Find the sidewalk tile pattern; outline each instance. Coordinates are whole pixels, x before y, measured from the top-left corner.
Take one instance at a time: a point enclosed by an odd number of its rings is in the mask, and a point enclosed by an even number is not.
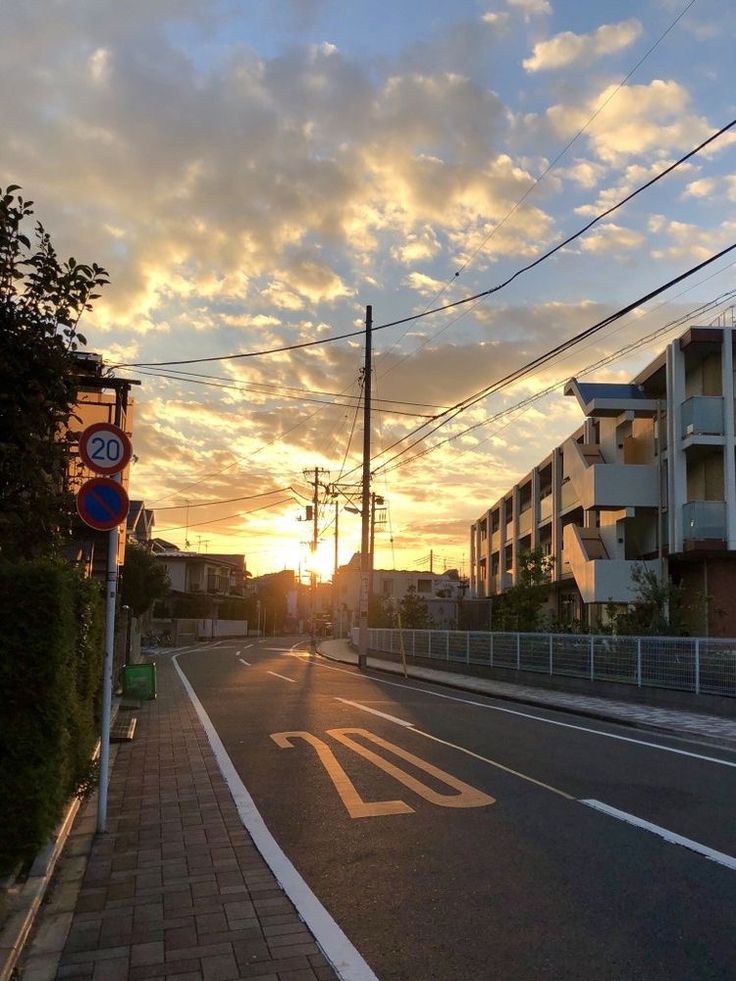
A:
[[[110,783],[107,832],[95,840],[56,978],[74,981],[142,981],[164,978],[180,981],[337,981],[336,975],[245,831],[202,727],[168,657],[161,657],[158,661],[158,700],[143,704],[134,741],[119,748]]]

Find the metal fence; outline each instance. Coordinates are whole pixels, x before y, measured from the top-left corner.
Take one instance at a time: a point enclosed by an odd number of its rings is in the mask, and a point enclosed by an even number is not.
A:
[[[370,628],[368,644],[370,651],[400,654],[402,638],[406,656],[426,658],[440,662],[484,666],[626,684],[736,697],[736,639],[708,638],[629,637],[602,635],[507,633]],[[359,629],[353,627],[352,640],[357,646]]]

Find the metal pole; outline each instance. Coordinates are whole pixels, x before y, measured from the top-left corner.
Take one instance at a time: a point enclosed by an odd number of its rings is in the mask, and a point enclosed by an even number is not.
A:
[[[318,533],[318,508],[319,468],[315,466],[314,473],[313,514],[313,530],[311,546],[312,561],[310,571],[310,650],[313,655],[316,650],[315,616],[316,614],[316,571],[315,567]]]
[[[338,539],[339,517],[339,502],[336,497],[335,502],[335,523],[334,546],[334,565],[332,591],[333,597],[333,636],[341,637],[341,632],[338,627],[338,609],[339,605],[338,582]]]
[[[361,538],[359,624],[358,665],[360,670],[365,670],[367,665],[368,634],[368,607],[370,571],[369,538],[370,508],[370,465],[371,443],[371,348],[372,322],[372,306],[368,305],[366,309],[365,355],[363,384],[364,392],[363,449],[362,477]]]
[[[115,612],[117,588],[117,557],[119,528],[108,531],[108,542],[106,588],[106,613],[105,650],[103,666],[103,682],[102,697],[99,790],[98,794],[97,827],[98,832],[104,832],[106,828],[107,804],[109,776],[109,756],[111,717],[112,681],[114,656]],[[120,483],[121,475],[116,475],[112,479]]]

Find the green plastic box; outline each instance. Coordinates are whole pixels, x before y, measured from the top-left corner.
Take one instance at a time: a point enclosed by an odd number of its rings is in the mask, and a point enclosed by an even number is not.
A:
[[[142,663],[138,664],[125,664],[122,669],[122,687],[124,696],[137,699],[148,700],[155,699],[157,694],[156,685],[156,667],[154,663]]]

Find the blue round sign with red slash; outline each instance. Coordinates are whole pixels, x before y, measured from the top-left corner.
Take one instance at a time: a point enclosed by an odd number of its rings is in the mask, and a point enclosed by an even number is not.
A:
[[[99,477],[85,482],[78,492],[76,500],[78,514],[87,525],[98,531],[110,531],[122,523],[128,515],[129,501],[127,493],[121,484],[109,478]]]

